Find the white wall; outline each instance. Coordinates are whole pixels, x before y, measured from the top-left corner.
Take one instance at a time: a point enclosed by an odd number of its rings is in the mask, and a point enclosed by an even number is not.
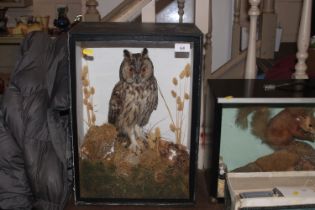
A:
[[[212,41],[213,50],[212,63],[212,72],[216,70],[230,59],[231,51],[232,30],[233,8],[233,0],[212,0],[212,16],[213,20]]]
[[[205,34],[207,34],[209,30],[209,26],[210,28],[212,24],[209,23],[211,19],[211,17],[209,17],[209,10],[211,9],[210,6],[209,0],[199,0],[195,2],[195,23],[198,28]]]
[[[283,28],[283,30],[281,42],[296,42],[299,29],[300,19],[303,2],[302,0],[278,0],[276,1],[275,2],[275,9],[278,16],[278,25]]]

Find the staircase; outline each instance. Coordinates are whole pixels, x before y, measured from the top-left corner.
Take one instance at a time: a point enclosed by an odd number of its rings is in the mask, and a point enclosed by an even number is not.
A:
[[[134,21],[147,22],[161,22],[159,17],[164,16],[177,16],[175,22],[179,23],[186,22],[191,22],[194,18],[193,4],[194,0],[144,0],[123,0],[120,4],[107,14],[101,18],[97,10],[98,2],[95,0],[88,0],[86,3],[86,14],[84,20],[87,21],[95,21],[118,22],[130,22]],[[188,4],[188,7],[184,7]]]
[[[155,1],[149,0],[125,0],[104,17],[100,20],[106,22],[128,22],[132,21],[142,13],[142,11],[151,10],[147,12],[154,14],[153,15],[155,16]],[[150,8],[148,10],[147,6],[148,7]]]

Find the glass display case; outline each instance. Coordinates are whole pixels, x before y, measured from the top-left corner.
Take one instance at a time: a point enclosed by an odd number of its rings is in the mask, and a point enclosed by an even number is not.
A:
[[[291,171],[313,171],[315,168],[315,119],[314,115],[315,101],[315,81],[311,80],[298,81],[300,80],[284,81],[280,80],[274,81],[270,80],[209,80],[209,90],[211,93],[211,98],[207,106],[213,107],[207,112],[208,120],[213,122],[211,141],[211,166],[209,180],[209,189],[212,197],[219,198],[224,198],[225,182],[225,174],[228,172],[268,172]]]
[[[75,199],[77,204],[134,204],[138,205],[151,204],[162,205],[193,204],[195,196],[195,185],[197,150],[199,131],[201,65],[202,51],[202,33],[192,24],[85,23],[80,23],[69,32],[70,61],[71,65],[71,104],[75,174]]]

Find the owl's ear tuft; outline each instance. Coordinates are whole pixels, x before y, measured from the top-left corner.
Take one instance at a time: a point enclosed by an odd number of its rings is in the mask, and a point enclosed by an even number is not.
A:
[[[124,56],[124,57],[129,59],[131,56],[130,52],[129,51],[125,49],[123,52]]]
[[[142,52],[142,57],[148,57],[148,52],[147,48],[144,48]]]

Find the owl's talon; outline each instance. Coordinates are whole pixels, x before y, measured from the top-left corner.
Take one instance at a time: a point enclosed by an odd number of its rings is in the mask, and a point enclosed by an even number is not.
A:
[[[146,139],[142,139],[143,144],[145,148],[148,148],[149,145]]]
[[[129,145],[129,149],[136,154],[140,153],[141,151],[141,150],[140,146],[136,143],[132,143]]]

